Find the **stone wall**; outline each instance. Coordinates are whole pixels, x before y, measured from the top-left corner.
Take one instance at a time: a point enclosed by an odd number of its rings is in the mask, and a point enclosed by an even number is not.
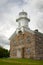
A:
[[[11,40],[10,45],[10,57],[17,57],[17,50],[18,48],[22,48],[23,50],[24,47],[24,58],[28,58],[32,57],[35,53],[35,46],[34,46],[35,44],[34,39],[34,35],[28,32],[23,33],[25,34],[20,34],[16,36]],[[23,58],[23,51],[22,49],[22,53],[21,54]],[[14,52],[15,52],[15,53],[14,54]]]
[[[36,59],[43,59],[43,35],[42,34],[37,32],[35,35],[35,51]]]
[[[18,58],[17,55],[17,50],[20,49],[21,49],[21,58],[28,58],[39,59],[43,59],[43,36],[41,35],[38,34],[40,33],[36,34],[38,33],[33,34],[29,32],[25,32],[24,34],[20,33],[22,34],[19,34],[12,38],[12,40],[10,42],[10,57],[14,58]]]

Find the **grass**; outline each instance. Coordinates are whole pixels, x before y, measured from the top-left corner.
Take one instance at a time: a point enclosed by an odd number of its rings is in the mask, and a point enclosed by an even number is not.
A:
[[[0,57],[0,65],[43,65],[43,60],[38,60],[26,59],[17,59],[5,58],[1,59]]]

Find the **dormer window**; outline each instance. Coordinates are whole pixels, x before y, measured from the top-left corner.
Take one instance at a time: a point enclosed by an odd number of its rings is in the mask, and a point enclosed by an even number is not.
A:
[[[17,32],[20,34],[23,32],[21,30]]]

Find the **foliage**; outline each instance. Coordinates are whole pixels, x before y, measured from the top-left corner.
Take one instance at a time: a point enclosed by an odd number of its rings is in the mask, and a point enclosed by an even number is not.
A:
[[[8,50],[1,47],[0,48],[0,58],[7,57],[9,57],[9,51]]]

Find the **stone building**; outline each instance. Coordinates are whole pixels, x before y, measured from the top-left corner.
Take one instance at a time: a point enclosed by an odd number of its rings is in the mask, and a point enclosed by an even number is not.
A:
[[[30,24],[27,24],[31,21],[30,20],[27,16],[27,13],[23,11],[19,13],[19,18],[15,20],[17,21],[15,22],[18,22],[18,27],[14,33],[10,38],[10,57],[13,58],[28,58],[39,59],[43,59],[43,34],[41,33],[37,30],[34,31],[30,30],[29,26],[28,25]]]

